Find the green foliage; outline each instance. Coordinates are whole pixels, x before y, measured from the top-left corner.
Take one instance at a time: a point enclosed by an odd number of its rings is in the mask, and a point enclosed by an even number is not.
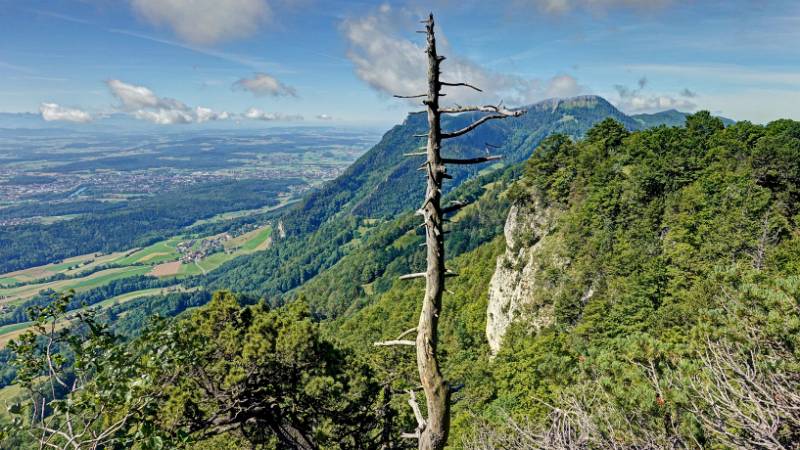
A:
[[[765,364],[758,376],[767,391],[784,386],[794,390],[800,381],[794,376],[799,359],[791,333],[797,325],[798,299],[794,284],[798,259],[798,184],[796,123],[781,121],[762,127],[743,122],[724,128],[721,121],[704,112],[688,117],[686,128],[659,128],[628,134],[620,125],[605,121],[588,132],[585,140],[575,143],[565,137],[551,136],[530,160],[517,192],[517,202],[537,200],[564,209],[549,240],[561,243],[559,259],[568,262],[546,276],[556,281],[558,296],[542,296],[555,307],[555,321],[550,327],[535,333],[522,319],[513,326],[491,370],[497,396],[485,406],[484,418],[498,427],[510,417],[526,421],[534,434],[557,424],[558,408],[582,419],[600,447],[609,441],[633,447],[664,446],[723,448],[749,446],[758,439],[771,439],[785,446],[796,438],[800,425],[797,416],[776,407],[768,413],[776,416],[779,432],[764,438],[735,415],[712,404],[714,395],[739,395],[720,391],[725,375],[738,384],[736,365]]]
[[[383,269],[392,263],[398,267],[388,271],[391,275],[420,260],[408,258],[408,252],[374,248],[381,242],[393,241],[406,215],[418,207],[423,198],[418,169],[420,159],[402,155],[417,151],[421,141],[413,135],[425,132],[427,124],[424,115],[415,113],[408,116],[404,123],[389,130],[378,144],[360,158],[339,177],[311,193],[281,219],[288,235],[270,250],[233,260],[196,283],[214,289],[227,289],[267,297],[273,305],[292,298],[287,293],[333,267],[354,249],[366,251],[352,259],[360,261],[359,274],[351,267],[338,271],[339,277],[329,276],[325,284],[332,287],[328,293],[320,283],[311,289],[325,298],[309,295],[309,301],[317,313],[330,317],[362,304],[366,296],[361,285],[374,283],[379,293],[388,289],[390,283],[381,279]],[[492,153],[502,155],[507,168],[526,160],[545,138],[557,132],[574,139],[581,138],[593,125],[610,117],[620,121],[627,130],[644,127],[598,96],[585,96],[567,100],[549,101],[530,106],[526,114],[518,118],[489,123],[464,136],[446,142],[442,152],[449,158],[485,156],[487,142],[492,145]],[[449,237],[453,252],[465,251],[497,234],[495,223],[483,224]],[[461,185],[492,170],[476,166],[455,166],[448,169],[453,177],[445,186],[445,193],[457,199]],[[366,221],[387,221],[391,230],[362,245],[360,229]],[[443,129],[460,129],[475,119],[476,114],[462,114],[444,119]],[[487,206],[470,220],[485,220],[485,216],[505,215],[505,204],[501,203],[494,211]],[[563,174],[562,189],[569,183],[569,174]],[[338,283],[347,283],[346,287],[338,288]],[[366,259],[367,252],[376,258]]]
[[[282,448],[300,445],[304,448],[377,448],[380,435],[377,411],[380,390],[369,369],[354,353],[336,347],[321,335],[318,325],[311,320],[308,308],[301,300],[281,310],[270,310],[262,304],[242,307],[231,293],[218,292],[207,305],[181,320],[170,322],[158,320],[142,336],[122,346],[93,316],[80,316],[78,328],[60,328],[69,298],[65,297],[30,313],[37,318],[35,330],[23,335],[11,348],[16,353],[17,381],[28,390],[27,401],[11,411],[15,418],[10,439],[18,439],[28,430],[32,447],[44,439],[59,445],[74,437],[78,448],[114,447],[151,449],[207,445],[217,434],[234,433],[240,441],[267,448]],[[39,420],[37,411],[40,400],[46,402],[46,410]]]

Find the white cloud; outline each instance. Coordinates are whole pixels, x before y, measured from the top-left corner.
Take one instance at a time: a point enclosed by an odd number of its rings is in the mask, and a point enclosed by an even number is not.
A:
[[[210,44],[251,35],[257,31],[259,27],[271,17],[271,9],[266,0],[131,0],[133,9],[152,24],[169,26],[181,39],[198,44]]]
[[[195,107],[195,119],[197,123],[202,123],[207,121],[226,120],[230,118],[230,114],[224,111],[220,112],[215,111],[209,108],[201,107]]]
[[[265,73],[257,73],[251,78],[243,78],[234,83],[232,87],[235,89],[247,90],[257,96],[272,96],[276,97],[283,96],[288,96],[297,97],[296,90],[292,87],[284,84],[274,77]]]
[[[642,92],[647,84],[647,78],[641,78],[638,82],[638,88],[632,89],[622,85],[616,85],[614,87],[619,97],[617,107],[628,113],[653,112],[671,109],[684,110],[693,110],[697,107],[694,103],[686,99],[673,97],[668,95],[649,94]]]
[[[120,109],[131,114],[135,118],[158,124],[177,124],[200,123],[215,120],[227,120],[231,115],[226,112],[218,112],[206,107],[200,107],[192,108],[180,101],[174,99],[160,97],[147,87],[126,83],[120,80],[107,80],[107,84],[111,92],[121,103]]]
[[[299,115],[289,115],[278,113],[270,113],[254,107],[250,107],[246,112],[242,114],[243,117],[254,120],[271,121],[294,121],[303,120],[303,117]]]
[[[315,117],[319,120],[333,120],[333,118],[331,115],[325,114],[320,114]]]
[[[570,97],[578,95],[586,89],[582,86],[580,86],[575,78],[569,75],[559,75],[549,79],[545,86],[545,97],[549,98],[558,97]]]
[[[388,94],[413,95],[425,93],[427,85],[426,76],[427,60],[421,40],[418,44],[402,37],[394,25],[403,19],[402,12],[397,12],[385,4],[372,14],[361,18],[344,20],[342,30],[349,44],[348,58],[353,62],[357,76],[379,92]],[[490,71],[467,59],[452,54],[444,39],[440,39],[440,53],[448,57],[442,64],[442,81],[467,82],[483,89],[483,93],[466,88],[450,88],[446,90],[447,96],[442,100],[446,103],[495,102],[501,99],[516,105],[531,103],[552,96],[573,96],[582,93],[585,89],[570,75],[560,75],[548,80],[527,79],[523,77]]]
[[[121,101],[122,105],[125,109],[133,110],[143,108],[153,108],[159,106],[160,100],[151,90],[143,86],[139,86],[126,83],[113,79],[106,82],[113,95]]]
[[[154,110],[138,110],[133,112],[133,116],[138,119],[145,120],[157,124],[165,125],[170,124],[187,124],[193,122],[193,116],[187,111],[172,109],[160,109],[162,108]]]
[[[672,2],[672,0],[518,0],[517,4],[532,5],[542,12],[549,13],[561,14],[580,9],[589,10],[597,12],[617,8],[652,9],[662,7]]]
[[[40,112],[44,121],[63,121],[81,123],[86,123],[92,121],[92,118],[90,114],[79,109],[63,107],[55,103],[42,103],[40,106]]]

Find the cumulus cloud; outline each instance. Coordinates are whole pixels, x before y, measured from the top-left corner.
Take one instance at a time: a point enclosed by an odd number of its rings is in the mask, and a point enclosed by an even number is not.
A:
[[[425,70],[427,62],[422,43],[413,42],[400,36],[395,24],[402,21],[402,13],[385,4],[372,14],[362,17],[345,20],[342,25],[342,31],[349,45],[347,56],[354,65],[357,76],[377,91],[388,94],[413,95],[425,93],[427,85]],[[570,75],[560,75],[548,80],[531,79],[487,70],[471,61],[454,55],[442,38],[439,51],[449,57],[443,64],[443,81],[467,82],[483,89],[483,93],[463,88],[448,88],[444,103],[495,102],[502,98],[508,103],[520,105],[555,96],[561,97],[578,95],[586,90]]]
[[[333,118],[331,115],[325,114],[320,114],[316,116],[316,119],[321,120],[333,120]]]
[[[230,118],[230,114],[224,111],[220,112],[215,111],[209,108],[201,107],[195,107],[195,119],[197,123],[201,123],[209,121],[226,120]]]
[[[131,0],[132,7],[138,14],[151,23],[171,28],[177,36],[186,41],[197,44],[210,44],[248,36],[256,32],[261,25],[271,17],[271,9],[266,0]]]
[[[630,113],[653,112],[671,109],[686,110],[693,110],[697,106],[692,102],[683,98],[678,98],[668,95],[650,94],[642,92],[647,85],[647,78],[642,78],[637,82],[638,88],[633,89],[623,85],[615,85],[614,87],[619,97],[617,105],[621,110]]]
[[[518,0],[518,4],[529,5],[533,6],[541,12],[559,14],[567,13],[574,10],[604,11],[609,9],[620,8],[649,9],[657,8],[665,6],[674,0]]]
[[[54,103],[42,103],[40,106],[40,112],[44,121],[63,121],[79,123],[86,123],[92,121],[92,116],[88,113],[79,109],[65,107]]]
[[[299,115],[288,115],[280,113],[274,113],[266,112],[260,109],[254,107],[250,107],[246,112],[242,114],[243,117],[254,120],[271,121],[296,121],[303,120],[303,116]]]
[[[288,96],[297,97],[296,90],[292,87],[284,84],[271,75],[264,73],[257,73],[251,78],[242,78],[233,84],[233,89],[247,90],[257,96],[274,96],[272,97]]]
[[[138,119],[158,124],[178,124],[199,123],[216,120],[227,120],[231,115],[226,112],[218,112],[208,108],[200,106],[193,108],[176,99],[160,97],[147,87],[126,83],[120,80],[111,79],[106,82],[113,96],[120,100],[120,109]]]
[[[161,100],[149,89],[143,86],[132,85],[115,79],[110,79],[106,83],[111,92],[122,104],[125,109],[134,110],[144,108],[153,108],[158,107]]]

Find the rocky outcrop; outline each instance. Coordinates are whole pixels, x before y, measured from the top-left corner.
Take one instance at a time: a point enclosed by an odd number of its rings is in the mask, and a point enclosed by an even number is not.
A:
[[[543,206],[542,202],[535,199],[512,207],[504,228],[506,243],[506,252],[498,257],[496,269],[489,286],[486,335],[493,354],[500,349],[503,339],[511,324],[524,315],[527,329],[537,330],[552,323],[554,319],[552,302],[548,302],[539,294],[542,288],[542,270],[547,266],[563,266],[566,262],[561,260],[555,248],[558,244],[552,236],[552,230],[559,212],[557,208]]]

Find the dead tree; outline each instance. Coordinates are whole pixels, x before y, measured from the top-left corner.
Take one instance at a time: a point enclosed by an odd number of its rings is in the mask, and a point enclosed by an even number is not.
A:
[[[427,27],[422,33],[427,35],[428,85],[427,94],[395,97],[404,98],[424,98],[422,102],[427,108],[429,132],[421,137],[427,137],[427,144],[424,152],[412,153],[406,156],[426,156],[428,160],[419,168],[425,171],[427,179],[426,194],[422,205],[417,213],[423,217],[426,234],[427,272],[404,275],[401,279],[426,278],[426,286],[423,304],[417,327],[402,334],[406,335],[416,331],[416,341],[402,340],[403,335],[392,341],[382,342],[375,345],[407,345],[415,347],[420,380],[426,403],[427,417],[423,416],[413,390],[409,391],[409,402],[418,424],[414,433],[407,433],[403,436],[418,439],[418,449],[437,450],[444,448],[449,432],[451,388],[441,372],[437,354],[438,326],[446,277],[457,275],[445,269],[443,224],[445,214],[454,212],[466,204],[458,202],[443,209],[441,202],[443,179],[450,178],[446,170],[446,164],[476,164],[499,159],[495,156],[466,159],[443,158],[441,154],[441,141],[462,136],[491,120],[521,116],[525,110],[508,110],[501,105],[440,107],[439,102],[444,87],[464,87],[481,92],[480,89],[465,82],[446,82],[440,80],[440,65],[446,58],[437,54],[433,14],[422,23]],[[445,132],[441,130],[441,118],[443,114],[458,114],[470,112],[480,112],[487,113],[462,129]]]

